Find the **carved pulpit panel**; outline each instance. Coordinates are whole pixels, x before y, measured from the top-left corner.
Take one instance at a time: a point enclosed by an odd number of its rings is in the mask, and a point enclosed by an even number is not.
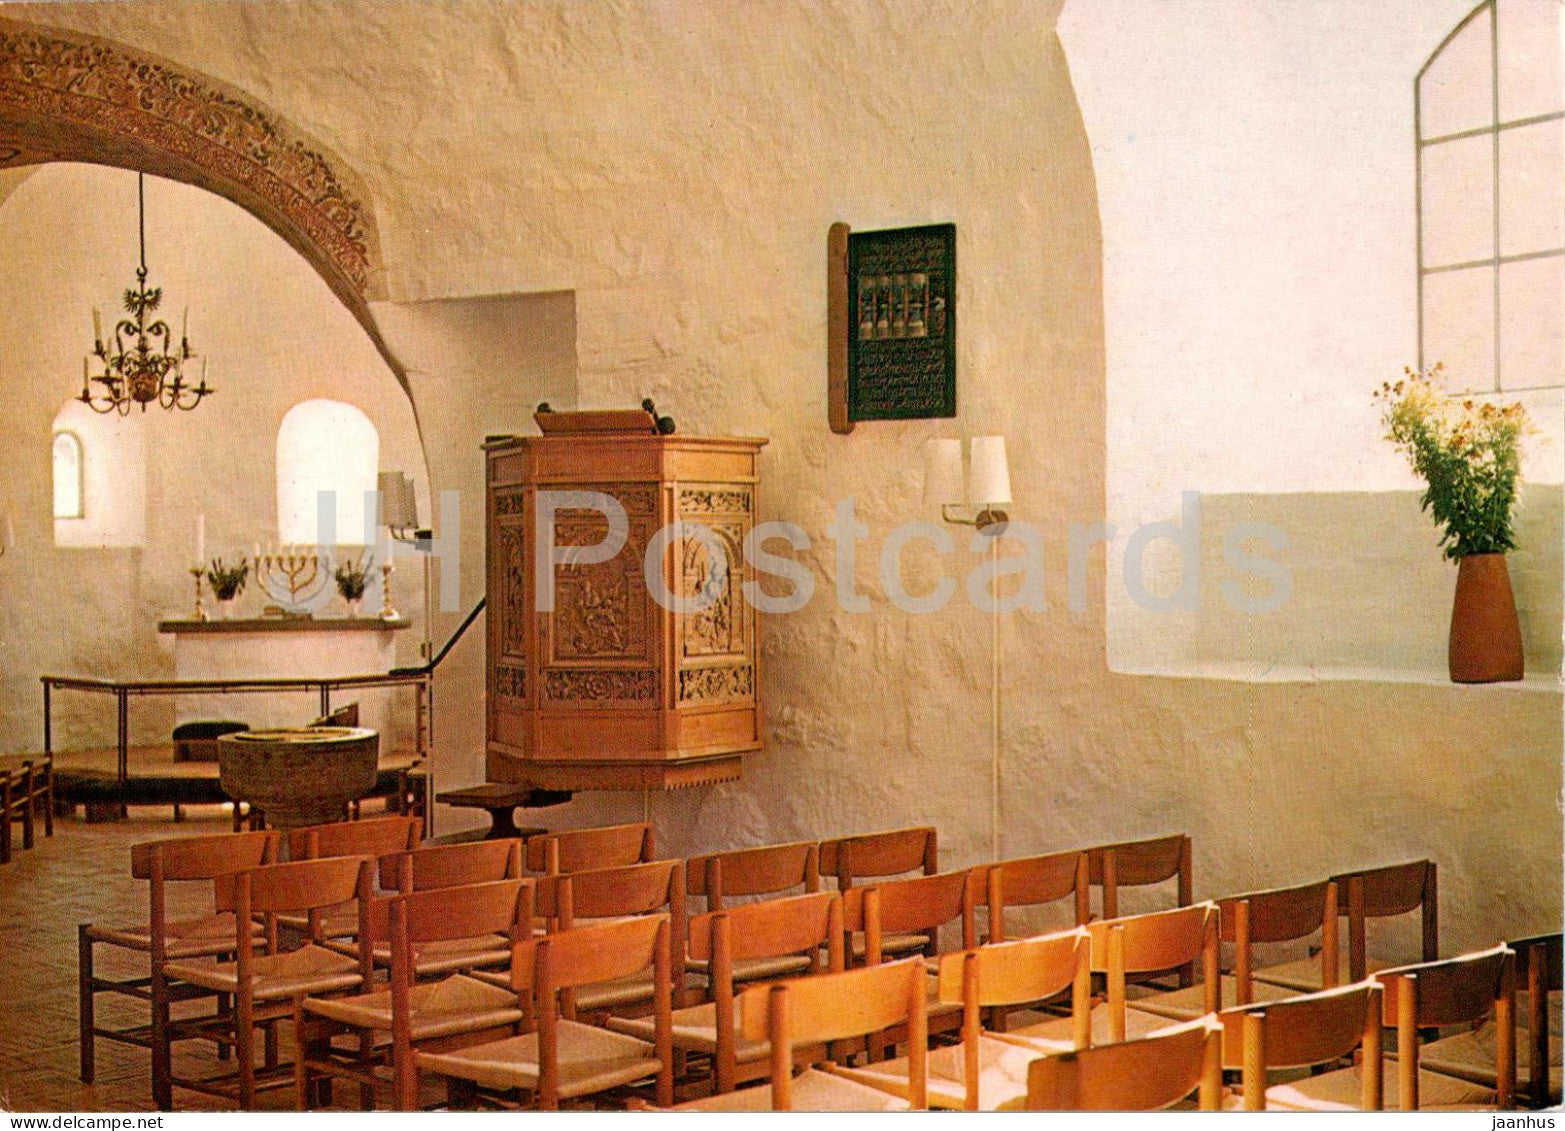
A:
[[[631,414],[550,414],[542,437],[500,439],[487,445],[490,491],[489,521],[490,695],[487,776],[491,781],[525,782],[544,789],[670,788],[738,777],[740,754],[761,747],[759,622],[741,587],[749,577],[743,545],[755,521],[760,440],[679,437],[654,430],[605,429],[603,417]],[[539,491],[591,492],[612,499],[625,512],[625,540],[613,556],[568,551],[603,547],[611,524],[603,509],[560,507],[553,510],[553,608],[535,607],[532,555],[538,552],[533,525]],[[647,551],[662,530],[667,550],[651,584],[666,584],[670,592],[660,602],[648,582]]]

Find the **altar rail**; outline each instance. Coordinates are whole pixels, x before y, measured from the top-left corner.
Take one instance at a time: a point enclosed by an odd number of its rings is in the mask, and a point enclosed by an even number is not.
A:
[[[117,784],[123,789],[128,779],[130,702],[133,698],[169,696],[197,693],[244,693],[313,692],[319,695],[319,715],[329,715],[334,691],[391,688],[409,686],[415,689],[416,716],[415,727],[417,757],[426,759],[433,745],[433,665],[425,667],[397,670],[386,674],[324,678],[290,678],[126,681],[47,675],[41,677],[43,693],[44,754],[53,754],[53,697],[56,692],[70,691],[114,696],[117,709]]]

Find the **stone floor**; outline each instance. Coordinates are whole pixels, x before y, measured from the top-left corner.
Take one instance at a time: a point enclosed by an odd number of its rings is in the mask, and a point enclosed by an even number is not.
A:
[[[78,1080],[76,927],[80,922],[134,923],[146,921],[147,886],[129,876],[129,850],[132,843],[172,836],[228,832],[228,817],[214,807],[187,809],[187,821],[175,825],[168,810],[133,809],[131,821],[88,825],[80,817],[57,819],[54,838],[38,837],[34,849],[16,852],[11,863],[0,867],[0,1094],[0,1110],[85,1112],[152,1110],[149,1052],[106,1040],[98,1042],[96,1080],[91,1087]],[[126,998],[99,996],[99,1025],[116,1026],[146,1022],[145,1006]],[[176,1070],[200,1077],[218,1069],[212,1046],[194,1042],[176,1048]],[[99,946],[98,970],[107,977],[132,976],[139,968],[115,949]],[[211,886],[192,884],[177,894],[176,914],[210,910]],[[212,1110],[228,1106],[218,1099],[180,1090],[174,1099],[179,1110]],[[258,1107],[290,1109],[294,1095],[290,1088],[262,1094]]]

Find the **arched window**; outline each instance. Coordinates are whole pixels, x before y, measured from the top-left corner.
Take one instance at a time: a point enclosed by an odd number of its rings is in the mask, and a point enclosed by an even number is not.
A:
[[[53,518],[58,519],[81,519],[85,517],[84,498],[84,464],[82,442],[74,432],[60,431],[54,434],[52,446],[53,470]]]
[[[1418,217],[1419,346],[1421,368],[1443,361],[1452,388],[1470,392],[1514,392],[1560,386],[1565,369],[1565,93],[1562,85],[1560,7],[1531,0],[1484,0],[1451,32],[1419,73],[1414,86]]]
[[[279,538],[286,544],[359,545],[375,542],[374,514],[366,516],[365,493],[376,491],[379,460],[379,432],[365,413],[350,404],[317,398],[294,406],[284,417],[277,436],[276,457]]]

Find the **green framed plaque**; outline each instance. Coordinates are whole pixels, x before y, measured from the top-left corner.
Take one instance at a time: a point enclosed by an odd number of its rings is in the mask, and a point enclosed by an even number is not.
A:
[[[849,422],[950,417],[956,416],[955,288],[956,274],[956,231],[954,223],[849,234],[847,243],[847,414]]]

